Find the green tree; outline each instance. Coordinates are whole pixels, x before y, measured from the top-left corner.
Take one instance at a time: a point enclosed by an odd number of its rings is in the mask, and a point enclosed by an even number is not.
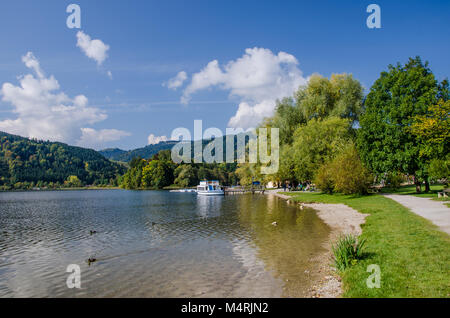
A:
[[[199,183],[198,182],[198,181],[196,169],[191,165],[187,164],[188,165],[181,165],[176,168],[174,172],[175,179],[174,184],[175,184],[181,187],[186,187],[193,186]]]
[[[6,160],[0,158],[0,185],[3,184],[7,184],[9,180],[10,175],[9,170],[9,166]]]
[[[333,117],[322,120],[313,119],[309,121],[307,125],[299,128],[295,131],[292,155],[292,159],[294,163],[294,170],[297,181],[311,181],[318,168],[326,162],[330,161],[340,152],[344,149],[352,139],[352,133],[349,119],[345,119]]]
[[[439,95],[445,94],[443,85],[437,82],[427,63],[422,63],[420,57],[412,58],[404,65],[389,66],[387,71],[381,73],[380,78],[376,80],[366,98],[364,105],[364,112],[360,118],[360,129],[358,129],[358,145],[359,151],[365,163],[369,166],[371,170],[379,175],[393,171],[397,171],[415,176],[416,188],[420,193],[420,178],[424,179],[428,188],[428,177],[426,173],[426,163],[420,155],[421,146],[416,137],[411,133],[410,128],[414,121],[415,116],[425,115],[429,105],[435,104]]]
[[[347,147],[330,162],[326,163],[316,172],[315,183],[322,191],[327,193],[336,192],[346,194],[366,194],[370,185],[372,184],[373,178],[370,172],[365,168],[353,143],[349,143]]]
[[[442,98],[437,104],[428,106],[426,114],[415,116],[411,129],[412,133],[416,136],[421,145],[419,154],[421,157],[432,158],[441,158],[449,153],[450,135],[450,100],[444,101]]]
[[[306,121],[300,108],[298,104],[295,104],[293,98],[285,98],[281,101],[277,101],[274,116],[267,119],[263,126],[268,127],[272,127],[279,128],[279,138],[281,144],[288,144],[292,143],[294,131],[298,128],[300,124],[304,124]]]
[[[431,159],[429,166],[429,170],[428,170],[431,178],[435,180],[442,180],[447,187],[449,185],[450,175],[450,155],[447,155],[447,157],[442,159],[441,158],[437,158]]]
[[[79,187],[83,184],[82,183],[77,176],[73,175],[72,175],[68,177],[65,183],[67,186],[74,187]]]
[[[173,180],[173,171],[170,165],[167,161],[159,160],[151,160],[148,164],[143,167],[142,172],[142,183],[143,187],[160,189],[164,187],[172,184]]]
[[[303,116],[308,120],[315,118],[318,119],[333,116],[343,118],[350,118],[353,122],[357,120],[361,110],[363,97],[363,89],[360,83],[350,74],[333,74],[330,79],[317,74],[313,74],[308,82],[307,86],[301,87],[295,94],[297,106],[303,113]]]

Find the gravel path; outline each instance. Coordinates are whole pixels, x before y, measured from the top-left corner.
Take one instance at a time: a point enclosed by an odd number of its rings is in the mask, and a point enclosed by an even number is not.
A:
[[[450,208],[441,201],[436,201],[429,198],[418,197],[411,195],[407,195],[385,194],[385,196],[401,204],[420,216],[429,220],[436,225],[443,231],[450,234]]]

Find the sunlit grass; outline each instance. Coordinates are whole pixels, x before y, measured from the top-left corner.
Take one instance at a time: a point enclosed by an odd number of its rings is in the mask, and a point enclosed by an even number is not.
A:
[[[363,227],[361,238],[366,240],[365,247],[365,257],[354,266],[349,267],[341,273],[344,290],[343,297],[450,297],[450,236],[438,230],[436,226],[427,220],[413,213],[398,203],[380,195],[359,196],[341,195],[331,195],[316,193],[289,193],[295,201],[304,202],[335,203],[343,203],[362,213],[369,214]],[[370,274],[366,271],[369,264],[378,264],[381,269],[381,288],[367,288],[366,281]]]
[[[413,195],[418,197],[422,197],[431,198],[434,200],[441,201],[450,201],[450,198],[438,198],[438,192],[440,192],[443,190],[444,186],[440,184],[436,184],[434,185],[430,185],[430,191],[428,192],[424,192],[424,187],[422,187],[422,192],[420,193],[416,193],[416,189],[414,185],[410,185],[402,186],[400,188],[393,190],[395,189],[386,188],[382,189],[382,193],[392,193],[406,195]]]

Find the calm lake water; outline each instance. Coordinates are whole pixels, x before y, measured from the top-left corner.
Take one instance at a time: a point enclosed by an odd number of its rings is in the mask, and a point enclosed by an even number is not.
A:
[[[314,266],[312,259],[323,251],[322,245],[328,237],[329,229],[310,208],[301,210],[271,195],[236,195],[221,197],[204,197],[191,193],[171,193],[164,191],[91,190],[87,191],[60,191],[0,193],[0,297],[260,297],[301,296],[310,287],[311,279],[305,271]],[[69,289],[65,283],[69,275],[66,271],[68,264],[78,264],[81,268],[81,289]],[[86,260],[93,256],[97,261],[89,265]],[[91,236],[90,230],[98,231]],[[279,226],[271,225],[275,220]]]

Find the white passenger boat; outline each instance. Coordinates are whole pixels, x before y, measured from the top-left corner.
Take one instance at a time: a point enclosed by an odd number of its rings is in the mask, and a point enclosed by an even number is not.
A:
[[[214,181],[200,181],[200,183],[197,187],[197,194],[200,195],[205,195],[209,196],[216,195],[224,195],[224,191],[220,185],[218,181],[212,180]]]

